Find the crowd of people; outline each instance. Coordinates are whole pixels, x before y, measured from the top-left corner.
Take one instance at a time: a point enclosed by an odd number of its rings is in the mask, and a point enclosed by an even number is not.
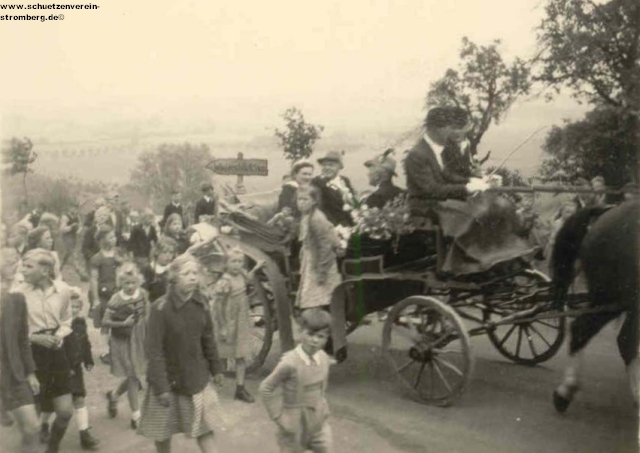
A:
[[[118,380],[116,388],[105,390],[108,415],[117,417],[120,397],[126,394],[131,411],[131,428],[154,441],[158,452],[171,451],[171,436],[180,432],[196,439],[202,452],[216,451],[213,433],[222,425],[222,409],[214,384],[221,381],[222,359],[235,363],[236,400],[253,404],[254,399],[245,386],[245,374],[250,354],[250,290],[264,262],[247,271],[242,249],[227,250],[225,269],[211,288],[204,288],[203,266],[191,251],[207,238],[202,225],[218,224],[220,206],[211,183],[205,182],[192,217],[182,205],[180,190],[174,190],[161,218],[148,208],[140,212],[128,209],[116,192],[95,201],[94,209],[82,218],[77,205],[58,217],[39,205],[2,234],[1,389],[3,418],[12,417],[22,434],[23,452],[38,452],[44,443],[48,453],[57,452],[72,417],[76,417],[82,449],[99,449],[99,441],[91,434],[83,373],[94,366],[88,328],[99,329],[101,360]],[[285,355],[259,389],[268,413],[279,428],[278,441],[282,451],[331,451],[331,438],[325,394],[329,366],[332,362],[330,301],[332,293],[342,280],[337,265],[345,251],[340,232],[354,226],[353,210],[364,205],[379,209],[402,196],[419,231],[416,242],[426,240],[440,227],[449,247],[442,275],[478,273],[533,249],[528,236],[537,219],[524,198],[517,206],[501,197],[488,195],[489,189],[500,185],[500,177],[482,175],[463,142],[471,124],[465,110],[440,106],[429,111],[425,120],[425,134],[407,154],[404,164],[407,180],[406,192],[392,182],[398,166],[391,149],[365,162],[373,191],[359,196],[345,174],[342,152],[330,151],[315,161],[296,161],[278,199],[276,213],[267,224],[296,230],[290,247],[298,262],[300,279],[295,300],[296,314],[301,330],[299,346]],[[589,198],[582,196],[563,205],[554,224],[549,242],[564,220],[581,207],[607,204],[604,195]],[[63,271],[69,264],[90,287],[87,293],[66,283]],[[91,323],[80,315],[86,297]],[[603,187],[604,180],[598,176],[589,183],[596,189]],[[488,219],[504,219],[498,231]],[[278,387],[284,389],[281,398],[275,395]]]

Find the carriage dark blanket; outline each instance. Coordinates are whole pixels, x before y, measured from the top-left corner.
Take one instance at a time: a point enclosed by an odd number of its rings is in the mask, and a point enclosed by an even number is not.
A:
[[[532,257],[538,249],[529,244],[517,234],[520,228],[515,206],[506,198],[495,194],[485,193],[470,198],[465,201],[447,200],[439,203],[438,212],[439,220],[444,236],[453,239],[441,271],[455,275],[464,275],[485,272],[497,265],[519,258]]]

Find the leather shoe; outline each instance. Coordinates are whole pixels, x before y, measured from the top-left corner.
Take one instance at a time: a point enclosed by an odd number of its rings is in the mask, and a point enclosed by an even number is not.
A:
[[[237,386],[234,399],[242,401],[248,403],[254,403],[255,401],[254,397],[248,392],[244,386]]]

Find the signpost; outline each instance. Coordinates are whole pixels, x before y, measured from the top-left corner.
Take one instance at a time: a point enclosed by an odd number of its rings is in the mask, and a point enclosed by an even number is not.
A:
[[[206,165],[208,169],[219,175],[237,175],[236,192],[243,195],[246,191],[243,181],[244,176],[268,176],[268,159],[244,159],[243,153],[239,152],[236,159],[230,158],[216,159]]]

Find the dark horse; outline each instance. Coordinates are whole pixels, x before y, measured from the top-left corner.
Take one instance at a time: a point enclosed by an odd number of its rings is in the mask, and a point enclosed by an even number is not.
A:
[[[564,302],[574,276],[575,263],[578,259],[587,281],[589,302],[594,307],[611,306],[615,310],[579,315],[571,325],[571,338],[569,348],[570,362],[565,372],[564,381],[554,392],[554,405],[558,412],[565,412],[580,385],[579,375],[582,351],[589,341],[609,322],[624,313],[625,319],[617,339],[618,349],[627,368],[634,399],[638,403],[638,381],[640,377],[638,359],[639,334],[638,329],[639,282],[640,202],[633,199],[611,209],[589,208],[580,211],[567,220],[558,233],[552,255],[552,271],[554,286],[554,300],[560,304]]]

